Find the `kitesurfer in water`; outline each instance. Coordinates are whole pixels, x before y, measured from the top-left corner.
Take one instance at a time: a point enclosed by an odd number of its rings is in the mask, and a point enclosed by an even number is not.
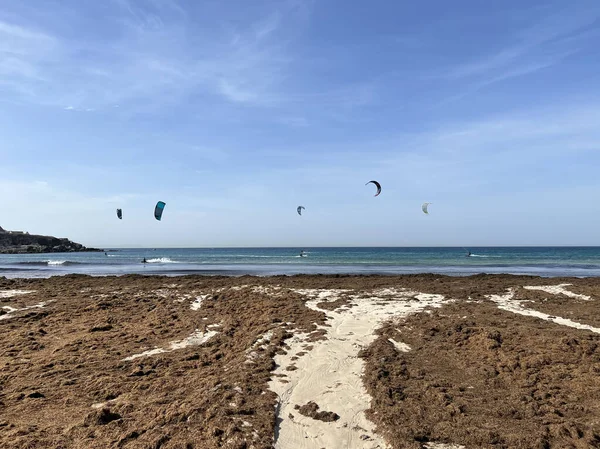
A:
[[[143,264],[147,263],[147,261],[145,257],[144,257],[142,261],[142,263],[145,263]]]

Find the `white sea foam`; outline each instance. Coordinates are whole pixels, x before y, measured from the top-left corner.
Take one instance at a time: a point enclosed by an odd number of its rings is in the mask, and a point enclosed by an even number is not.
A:
[[[149,259],[145,262],[150,263],[179,263],[181,262],[174,261],[171,259],[166,257],[163,257],[159,258],[155,258]]]

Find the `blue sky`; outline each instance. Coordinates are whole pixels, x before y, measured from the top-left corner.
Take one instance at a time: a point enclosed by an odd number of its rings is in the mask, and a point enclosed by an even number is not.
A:
[[[428,0],[423,2],[315,0],[202,0],[0,1],[0,190],[3,200],[0,227],[67,237],[94,246],[270,246],[600,245],[600,125],[600,1],[554,1],[508,0],[500,2]],[[167,202],[163,222],[154,221],[152,214],[157,199]],[[370,179],[381,181],[383,194],[374,199]],[[434,202],[427,217],[419,209],[423,201]],[[115,208],[122,207],[125,219],[117,221]],[[299,204],[307,207],[302,218],[295,213]]]

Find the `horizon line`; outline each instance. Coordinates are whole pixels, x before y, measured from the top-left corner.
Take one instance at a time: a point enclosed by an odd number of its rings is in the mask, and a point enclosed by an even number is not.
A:
[[[302,248],[325,249],[347,248],[351,249],[358,248],[375,248],[379,249],[400,248],[456,248],[460,249],[471,248],[600,248],[600,245],[457,245],[438,245],[436,246],[213,246],[167,247],[158,246],[152,247],[145,247],[139,246],[133,247],[101,247],[106,250],[141,249],[149,249],[153,250],[158,249],[291,249]]]

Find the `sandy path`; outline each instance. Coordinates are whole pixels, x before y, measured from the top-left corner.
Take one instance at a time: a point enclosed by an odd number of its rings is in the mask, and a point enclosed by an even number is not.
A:
[[[12,318],[20,312],[27,311],[32,309],[36,309],[43,308],[52,301],[44,301],[36,304],[30,305],[23,307],[16,307],[5,305],[0,307],[0,320],[6,320]],[[12,300],[17,297],[30,294],[36,292],[33,290],[4,290],[0,292],[0,298],[5,302],[8,300]]]
[[[542,291],[555,295],[561,294],[571,298],[579,299],[588,301],[593,299],[589,296],[575,293],[568,290],[565,288],[573,284],[558,284],[560,285],[538,286],[524,286],[524,289]]]
[[[551,315],[534,310],[525,308],[523,304],[527,301],[514,300],[514,289],[510,289],[505,295],[490,295],[489,299],[497,304],[500,309],[512,312],[520,315],[536,317],[548,321],[558,324],[578,329],[585,330],[600,334],[600,328],[594,327],[589,325],[583,324],[564,318]],[[559,291],[559,293],[564,293],[564,291]]]
[[[6,314],[0,315],[0,320],[4,320],[9,319],[19,312],[27,311],[33,309],[43,308],[51,301],[46,301],[48,302],[43,302],[29,306],[21,308],[15,308],[8,306],[1,307],[8,312]]]
[[[279,426],[274,447],[282,449],[358,448],[371,449],[388,447],[384,440],[374,432],[374,425],[366,419],[364,412],[371,404],[362,380],[364,361],[358,357],[358,352],[376,339],[374,333],[383,321],[421,311],[426,307],[439,307],[445,302],[442,295],[422,294],[408,291],[387,289],[368,296],[351,295],[349,307],[341,307],[333,311],[321,309],[316,305],[326,299],[330,301],[338,299],[341,291],[323,290],[302,290],[302,294],[315,298],[306,303],[310,309],[326,312],[328,327],[322,327],[327,333],[324,340],[308,343],[306,335],[298,334],[286,342],[292,348],[284,355],[277,355],[274,360],[278,366],[269,387],[280,396],[278,411]],[[317,403],[321,410],[339,414],[339,419],[332,422],[324,422],[301,415],[295,408],[311,401]],[[309,344],[314,348],[302,355]],[[286,369],[293,364],[297,369],[290,371]],[[295,355],[298,359],[292,360]]]
[[[464,449],[465,447],[466,446],[452,444],[434,443],[428,443],[423,446],[427,449]]]
[[[29,294],[35,292],[32,290],[3,290],[5,291],[0,291],[0,299],[4,299],[11,298],[16,296]]]
[[[199,330],[195,330],[191,335],[182,340],[170,342],[168,348],[156,348],[126,357],[122,361],[130,361],[138,358],[151,356],[187,348],[193,346],[199,346],[205,343],[218,333],[217,331],[211,330],[205,333]]]

